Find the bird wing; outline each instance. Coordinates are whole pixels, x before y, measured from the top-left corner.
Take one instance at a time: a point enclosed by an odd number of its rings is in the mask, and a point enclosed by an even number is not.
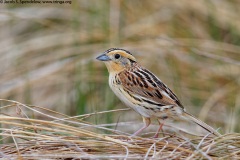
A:
[[[122,85],[123,89],[133,97],[139,99],[139,98],[143,101],[160,106],[172,105],[177,106],[184,108],[183,106],[175,94],[159,79],[152,73],[146,69],[139,66],[137,66],[132,69],[123,71],[118,74],[118,77]]]

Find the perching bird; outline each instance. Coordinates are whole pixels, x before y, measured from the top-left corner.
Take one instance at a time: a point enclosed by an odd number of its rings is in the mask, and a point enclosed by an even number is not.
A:
[[[141,115],[143,119],[145,125],[133,134],[133,137],[137,135],[150,125],[151,121],[150,118],[157,118],[159,123],[159,127],[154,137],[158,137],[159,132],[162,128],[165,119],[173,119],[177,120],[180,119],[192,121],[214,135],[219,136],[221,135],[216,131],[213,128],[185,111],[184,107],[176,95],[158,78],[151,72],[143,67],[137,62],[135,58],[129,51],[122,49],[115,48],[111,48],[104,52],[104,53],[97,57],[97,59],[105,63],[109,73],[109,83],[110,87],[115,94],[121,101]]]

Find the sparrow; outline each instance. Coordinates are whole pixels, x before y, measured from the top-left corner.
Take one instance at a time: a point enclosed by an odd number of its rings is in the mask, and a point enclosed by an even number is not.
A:
[[[109,85],[112,90],[115,94],[124,104],[132,109],[141,115],[143,119],[144,126],[135,132],[132,136],[136,136],[149,126],[151,122],[151,118],[156,118],[159,123],[159,127],[153,138],[157,138],[163,126],[166,119],[181,120],[185,120],[193,122],[202,127],[202,128],[216,136],[222,135],[216,131],[210,126],[195,117],[186,111],[183,105],[179,99],[173,91],[156,76],[152,72],[147,69],[143,67],[137,62],[135,57],[128,51],[124,49],[116,48],[110,48],[100,55],[96,59],[104,62],[108,70],[109,74]]]

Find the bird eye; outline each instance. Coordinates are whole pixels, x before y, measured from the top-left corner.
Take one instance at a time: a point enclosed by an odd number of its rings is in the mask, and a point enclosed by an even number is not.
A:
[[[120,54],[116,54],[114,55],[115,59],[119,59],[121,57]]]

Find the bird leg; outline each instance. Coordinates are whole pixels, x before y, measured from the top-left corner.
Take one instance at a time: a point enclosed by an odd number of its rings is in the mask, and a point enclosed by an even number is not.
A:
[[[138,130],[133,134],[132,133],[131,137],[138,135],[140,133],[149,126],[151,122],[150,118],[142,117],[143,118],[144,126]]]
[[[157,120],[159,123],[159,127],[157,131],[153,137],[154,138],[158,138],[158,136],[161,129],[163,132],[162,128],[164,124],[164,120],[163,120],[162,124],[158,118]]]

